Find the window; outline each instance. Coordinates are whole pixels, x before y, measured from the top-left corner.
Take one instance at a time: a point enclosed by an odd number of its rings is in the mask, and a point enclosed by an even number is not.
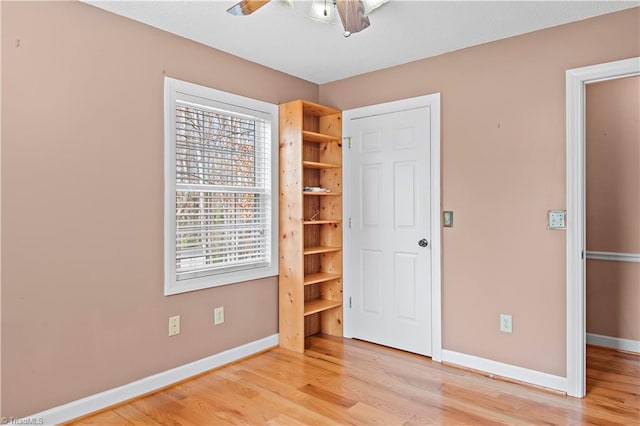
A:
[[[242,97],[170,78],[165,78],[165,295],[178,293],[277,275],[277,198],[277,150],[277,105]]]

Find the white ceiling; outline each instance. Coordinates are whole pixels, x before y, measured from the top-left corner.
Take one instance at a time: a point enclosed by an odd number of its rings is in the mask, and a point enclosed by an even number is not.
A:
[[[102,1],[88,0],[87,3],[187,38],[314,83],[320,84],[520,34],[637,6],[640,2],[600,1],[409,1],[391,0],[370,15],[371,27],[346,39],[340,23],[329,25],[316,22],[306,18],[310,5],[310,1],[295,1],[293,10],[274,0],[250,16],[232,16],[225,11],[238,0],[185,1]]]

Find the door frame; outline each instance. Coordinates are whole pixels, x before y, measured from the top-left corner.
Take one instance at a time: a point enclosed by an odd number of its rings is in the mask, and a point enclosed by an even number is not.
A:
[[[566,195],[567,217],[566,259],[566,356],[567,395],[582,398],[586,393],[586,274],[585,270],[586,232],[586,219],[585,132],[586,84],[626,77],[640,74],[640,56],[627,59],[566,70]]]
[[[430,153],[431,162],[430,166],[431,222],[431,253],[432,257],[431,280],[431,324],[432,360],[442,362],[441,301],[441,188],[441,151],[440,128],[441,124],[440,105],[440,93],[427,95],[362,107],[343,111],[343,147],[343,170],[351,170],[350,166],[351,158],[349,145],[350,123],[352,119],[372,116],[424,107],[430,107],[431,117],[430,136],[431,140]],[[349,257],[345,256],[344,268],[343,297],[343,333],[345,337],[351,338],[352,317],[349,307],[349,298],[354,288],[351,282],[352,268],[348,261]],[[343,176],[343,218],[350,218],[352,210],[351,201],[352,190],[349,177]],[[349,230],[349,224],[345,222],[344,254],[349,253],[352,247]]]

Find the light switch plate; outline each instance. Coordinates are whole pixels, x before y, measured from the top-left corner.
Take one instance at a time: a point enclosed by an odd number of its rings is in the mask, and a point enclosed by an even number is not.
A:
[[[566,229],[566,210],[548,210],[548,218],[547,229],[554,230],[562,230]]]
[[[453,227],[453,211],[444,211],[443,214],[443,226],[446,227]]]

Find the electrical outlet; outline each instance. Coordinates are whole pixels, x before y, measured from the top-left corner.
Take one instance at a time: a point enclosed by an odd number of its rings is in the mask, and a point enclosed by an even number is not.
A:
[[[180,334],[180,317],[179,315],[177,316],[173,316],[169,318],[169,336],[172,336]]]
[[[501,332],[512,333],[512,316],[507,314],[500,314],[500,330]]]
[[[214,325],[219,325],[223,323],[224,323],[224,307],[219,307],[214,309]]]

